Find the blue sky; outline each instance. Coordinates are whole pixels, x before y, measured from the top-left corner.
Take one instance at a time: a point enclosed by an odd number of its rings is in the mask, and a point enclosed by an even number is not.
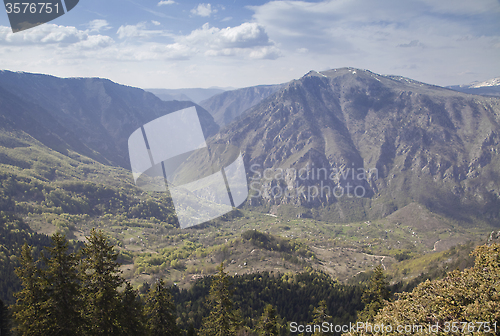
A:
[[[12,34],[6,12],[0,13],[0,69],[44,73],[64,77],[104,77],[123,84],[147,88],[224,87],[239,87],[286,82],[302,76],[310,70],[323,70],[347,66],[366,69],[379,73],[401,75],[432,84],[443,85],[461,84],[500,76],[500,0],[396,0],[248,1],[234,0],[210,2],[171,0],[80,0],[79,4],[67,14],[48,23],[22,32]]]

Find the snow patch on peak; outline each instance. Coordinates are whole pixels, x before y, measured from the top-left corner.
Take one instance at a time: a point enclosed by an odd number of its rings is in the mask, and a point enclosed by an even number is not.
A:
[[[496,77],[496,78],[491,79],[481,82],[474,82],[469,85],[469,88],[478,88],[485,87],[500,86],[500,77]]]

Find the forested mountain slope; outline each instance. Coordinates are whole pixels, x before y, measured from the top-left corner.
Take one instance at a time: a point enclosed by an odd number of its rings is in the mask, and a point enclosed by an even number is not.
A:
[[[205,136],[216,134],[218,128],[210,114],[199,106],[191,102],[172,101],[164,102],[152,94],[141,89],[120,85],[109,80],[98,78],[58,78],[52,76],[19,72],[0,71],[0,119],[2,129],[12,131],[23,131],[50,148],[66,154],[69,149],[107,164],[130,168],[127,143],[129,136],[140,126],[161,116],[186,107],[196,106]]]

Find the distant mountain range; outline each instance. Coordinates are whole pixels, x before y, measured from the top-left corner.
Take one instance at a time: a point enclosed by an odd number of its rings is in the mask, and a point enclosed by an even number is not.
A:
[[[448,86],[448,88],[458,91],[466,93],[473,94],[488,96],[500,96],[500,76],[486,81],[481,81],[483,82],[478,81],[468,84],[464,85],[460,85]]]
[[[254,182],[251,194],[262,192],[260,196],[252,198],[246,205],[283,209],[335,221],[349,221],[383,217],[413,202],[425,205],[428,209],[464,222],[479,220],[500,224],[500,98],[467,94],[397,76],[384,76],[365,70],[344,68],[320,72],[312,71],[301,78],[285,84],[253,87],[224,92],[203,101],[200,106],[188,101],[163,101],[151,93],[98,78],[58,78],[52,76],[0,71],[0,127],[14,138],[24,135],[33,137],[50,148],[63,153],[74,151],[107,164],[129,168],[127,137],[140,126],[160,116],[185,107],[196,106],[204,132],[216,160],[218,151],[230,153],[232,147],[242,151],[250,183]],[[332,193],[317,195],[292,193],[303,188],[316,187],[345,188],[349,185],[364,193],[360,198],[338,197]],[[336,172],[332,178],[305,177],[307,172]],[[296,171],[296,175],[275,175],[281,170]],[[272,170],[270,178],[258,177],[266,169]],[[272,190],[293,191],[288,195],[275,195]],[[368,173],[358,178],[359,171]],[[215,121],[224,126],[221,130]]]
[[[287,84],[278,84],[274,85],[262,85],[237,89],[228,88],[224,89],[213,88],[207,89],[200,88],[184,89],[145,89],[165,101],[191,101],[197,103],[210,112],[219,126],[224,126],[241,115],[247,110],[280,89]],[[461,92],[472,94],[488,96],[500,96],[500,77],[481,82],[477,81],[469,84],[448,86],[446,88]]]
[[[217,88],[188,88],[184,89],[147,89],[145,90],[154,94],[161,99],[165,101],[179,100],[180,101],[191,101],[195,103],[199,103],[213,96],[224,92],[228,90],[232,90],[232,88],[225,89]]]
[[[127,140],[131,133],[144,124],[163,115],[187,107],[195,105],[206,136],[215,134],[219,128],[209,113],[198,105],[188,101],[163,101],[154,95],[141,89],[120,85],[109,80],[98,78],[58,78],[52,76],[20,72],[0,71],[0,127],[10,130],[21,131],[43,143],[51,149],[65,153],[69,150],[75,151],[104,163],[130,168]]]
[[[251,87],[228,91],[218,94],[200,102],[201,106],[211,113],[218,125],[223,126],[229,123],[234,119],[238,117],[248,109],[253,106],[261,102],[261,101],[285,86],[285,84],[279,84],[277,85],[264,85]]]

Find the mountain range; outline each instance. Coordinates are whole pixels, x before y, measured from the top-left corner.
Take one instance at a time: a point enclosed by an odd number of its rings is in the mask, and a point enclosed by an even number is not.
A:
[[[48,147],[64,154],[73,151],[109,165],[129,168],[127,137],[140,126],[158,117],[185,107],[196,106],[209,147],[214,149],[212,159],[218,161],[217,152],[222,153],[236,147],[243,153],[252,195],[246,207],[264,207],[265,211],[289,211],[298,216],[309,215],[334,221],[349,221],[384,217],[413,202],[422,204],[429,209],[463,222],[482,221],[498,225],[500,218],[500,186],[499,135],[500,98],[467,94],[397,76],[384,76],[366,70],[344,68],[319,72],[311,71],[299,79],[280,85],[254,87],[224,92],[201,102],[201,106],[187,101],[163,101],[145,90],[121,85],[99,78],[59,78],[51,76],[5,71],[0,71],[0,126],[15,138],[23,134],[34,138]],[[357,191],[356,197],[339,196],[334,190],[346,190]]]
[[[383,76],[366,70],[343,68],[320,72],[312,71],[301,78],[290,82],[227,125],[211,141],[212,145],[238,147],[243,152],[246,167],[254,167],[250,173],[261,197],[252,199],[249,203],[287,208],[287,205],[324,209],[323,219],[349,221],[356,219],[383,217],[412,202],[423,204],[430,209],[462,221],[469,222],[480,219],[499,224],[500,195],[499,127],[500,99],[467,94],[397,76]],[[366,192],[361,198],[336,197],[333,193],[315,195],[313,186],[346,187],[347,183]],[[305,168],[312,172],[337,172],[335,178],[306,178],[297,173]],[[313,195],[297,194],[293,190],[312,187]],[[292,189],[290,196],[272,194],[273,188],[280,191]],[[288,171],[295,172],[293,176],[274,176],[272,172]],[[358,177],[359,170],[374,173]],[[264,178],[263,173],[266,169],[271,178]],[[348,173],[349,169],[356,172],[356,176]]]
[[[227,91],[213,96],[200,102],[199,104],[211,113],[218,125],[223,126],[229,123],[250,108],[256,105],[269,96],[285,86],[285,84],[277,85],[263,85]]]
[[[161,99],[165,101],[179,100],[180,101],[191,101],[195,103],[198,103],[211,97],[222,93],[226,91],[226,89],[218,88],[188,88],[184,89],[147,89],[145,90],[154,94]],[[229,87],[228,90],[232,90]]]
[[[448,86],[447,88],[458,91],[466,93],[479,95],[490,96],[500,96],[500,77],[496,77],[486,81],[476,81],[472,83],[463,85],[458,85]]]
[[[395,282],[429,274],[443,274],[447,268],[466,267],[470,249],[481,240],[499,236],[499,132],[500,98],[463,93],[397,76],[384,76],[366,70],[343,68],[320,72],[312,71],[291,82],[273,86],[260,86],[223,92],[196,104],[189,101],[163,101],[152,93],[99,78],[64,78],[19,72],[0,71],[0,229],[8,239],[0,253],[0,299],[8,303],[15,302],[12,294],[20,288],[14,272],[16,256],[26,236],[47,242],[47,234],[61,232],[78,245],[96,227],[104,230],[119,250],[123,275],[138,287],[162,277],[184,289],[198,279],[215,272],[216,266],[225,261],[228,273],[240,275],[259,272],[294,273],[308,267],[326,272],[338,280],[359,283],[375,265],[380,264]],[[187,229],[180,229],[176,219],[174,205],[168,193],[145,192],[134,185],[128,155],[127,141],[130,134],[145,123],[177,110],[195,105],[211,157],[191,166],[187,173],[206,174],[206,168],[227,166],[239,152],[244,160],[251,196],[242,207],[208,223]],[[447,251],[451,247],[468,241],[468,245]],[[343,195],[331,192],[342,188],[348,192]]]
[[[52,76],[19,72],[0,71],[0,118],[2,128],[12,131],[20,131],[36,139],[51,149],[64,153],[71,150],[106,164],[130,168],[130,161],[128,157],[128,138],[132,132],[146,123],[168,113],[191,106],[196,106],[205,136],[213,135],[218,131],[219,127],[208,112],[199,106],[189,101],[163,101],[154,95],[141,89],[117,84],[106,79],[96,78],[58,78]]]

